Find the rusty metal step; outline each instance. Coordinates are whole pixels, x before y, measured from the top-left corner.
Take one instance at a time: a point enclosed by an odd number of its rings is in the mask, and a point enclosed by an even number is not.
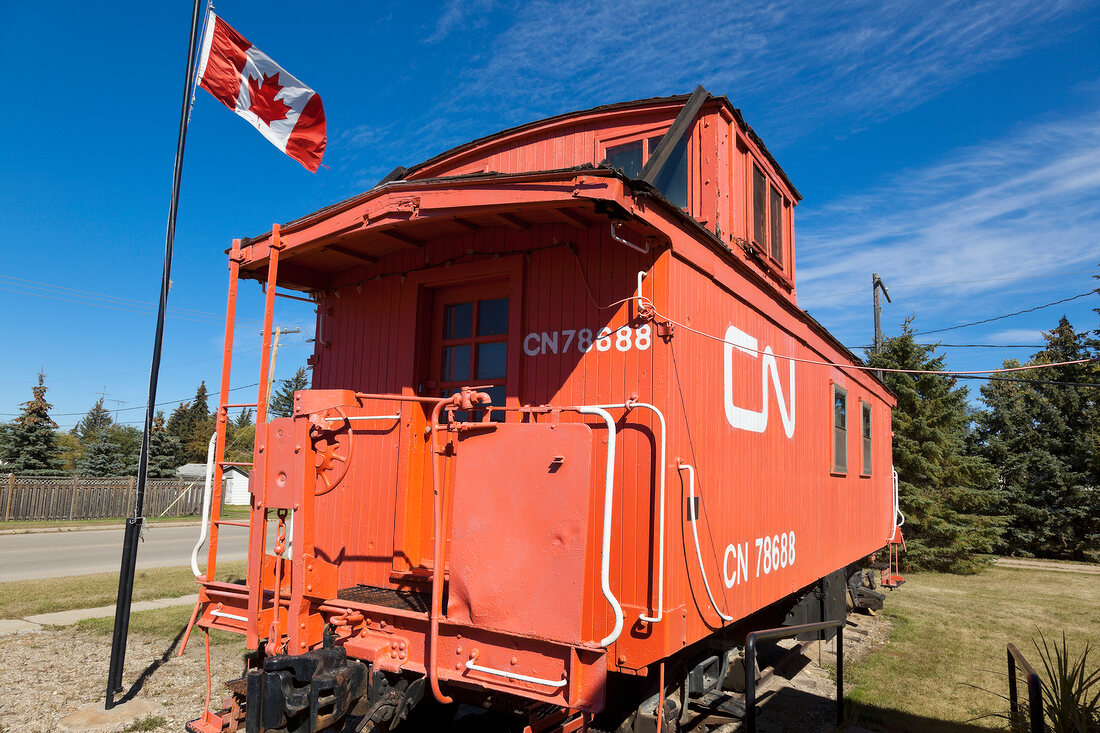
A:
[[[337,594],[338,599],[357,603],[422,613],[427,613],[431,606],[431,596],[429,592],[405,591],[359,584],[348,588],[338,589]],[[443,606],[447,607],[445,599]]]

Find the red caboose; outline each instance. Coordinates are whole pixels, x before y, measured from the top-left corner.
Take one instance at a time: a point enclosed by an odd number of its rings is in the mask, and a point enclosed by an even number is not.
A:
[[[250,239],[235,241],[230,252],[229,305],[213,486],[220,486],[230,360],[237,281],[240,276],[266,283],[266,335],[280,288],[318,305],[312,389],[297,393],[293,418],[266,419],[259,395],[247,586],[202,581],[197,626],[241,632],[254,652],[223,713],[204,712],[192,730],[321,730],[362,714],[364,731],[396,725],[423,696],[506,707],[573,731],[595,718],[602,727],[642,725],[639,703],[673,691],[719,647],[740,643],[746,632],[792,616],[813,621],[838,610],[804,600],[812,589],[842,604],[847,568],[887,544],[895,531],[889,391],[796,303],[793,210],[800,196],[736,108],[699,88],[694,94],[611,105],[527,124],[461,146],[407,170],[397,169],[371,190]],[[213,578],[219,525],[216,490],[207,574]],[[266,384],[269,344],[265,335],[260,382]]]

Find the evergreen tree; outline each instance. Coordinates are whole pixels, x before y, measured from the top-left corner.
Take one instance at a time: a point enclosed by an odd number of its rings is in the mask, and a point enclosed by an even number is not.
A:
[[[179,465],[177,460],[180,449],[178,439],[171,435],[167,430],[163,411],[158,411],[154,417],[150,438],[149,455],[147,473],[148,478],[169,478],[175,475],[175,470]]]
[[[167,432],[177,440],[180,447],[176,457],[178,466],[187,463],[205,462],[208,442],[214,426],[213,417],[210,412],[208,404],[208,392],[204,381],[202,381],[196,391],[195,397],[190,401],[179,404],[168,419],[166,426]]]
[[[1095,363],[1069,365],[1011,375],[1020,381],[992,381],[980,390],[987,409],[978,415],[977,446],[999,473],[1010,518],[1000,550],[1006,554],[1100,560],[1100,398],[1095,389],[1076,385],[1100,382],[1100,366]],[[1092,358],[1100,354],[1097,342],[1084,333],[1077,333],[1063,316],[1057,327],[1045,336],[1047,346],[1031,358],[1030,364],[1048,364]],[[1004,362],[1006,367],[1020,365],[1014,360]]]
[[[93,477],[116,477],[126,475],[124,455],[108,429],[101,429],[94,433],[85,446],[76,467],[79,475]]]
[[[23,412],[8,425],[0,457],[6,464],[5,469],[15,473],[30,474],[44,474],[57,473],[61,468],[57,435],[57,425],[47,414],[53,406],[44,399],[47,388],[44,383],[45,373],[39,373],[37,386],[32,388],[33,399],[21,405]]]
[[[280,385],[273,394],[270,403],[270,417],[289,417],[293,415],[294,405],[294,392],[308,388],[309,382],[305,367],[301,367],[296,372],[293,378],[281,380]]]
[[[238,429],[250,426],[253,420],[253,412],[251,408],[242,408],[241,411],[235,420],[233,426]]]
[[[179,452],[176,457],[179,464],[184,463],[183,457],[183,444],[191,435],[194,425],[190,402],[182,402],[173,410],[166,423],[166,432],[176,440]]]
[[[73,428],[71,433],[82,442],[92,440],[97,432],[114,424],[110,412],[104,408],[104,398],[100,397],[86,415]]]
[[[957,380],[937,374],[905,374],[885,372],[882,378],[898,398],[892,417],[894,467],[898,471],[900,506],[906,517],[904,529],[908,550],[906,557],[909,566],[955,572],[975,572],[986,566],[1002,531],[1003,518],[995,514],[1000,495],[995,486],[995,475],[983,458],[968,453],[966,447],[970,416],[967,405],[968,389],[957,386]],[[870,356],[869,363],[875,367],[935,371],[944,370],[945,357],[936,354],[936,347],[916,344],[910,319],[905,320],[901,336],[886,339],[882,352]]]
[[[77,470],[80,475],[101,477],[136,476],[140,449],[141,431],[131,426],[115,424],[104,428],[99,429],[85,445],[82,456],[77,463]]]

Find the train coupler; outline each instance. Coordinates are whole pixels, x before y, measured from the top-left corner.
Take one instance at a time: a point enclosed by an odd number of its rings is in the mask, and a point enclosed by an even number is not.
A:
[[[313,650],[299,655],[281,655],[265,658],[262,669],[249,669],[246,678],[247,690],[245,698],[245,733],[318,733],[343,722],[347,713],[367,693],[367,667],[363,662],[347,658],[345,649],[337,647]]]

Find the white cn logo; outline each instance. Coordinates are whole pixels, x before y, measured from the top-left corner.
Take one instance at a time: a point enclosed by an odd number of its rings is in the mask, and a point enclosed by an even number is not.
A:
[[[795,426],[795,365],[793,360],[788,360],[790,407],[788,411],[783,389],[779,380],[777,361],[770,346],[766,347],[760,361],[762,406],[757,412],[733,404],[733,374],[735,349],[754,359],[760,357],[757,339],[731,325],[727,329],[724,340],[724,400],[726,418],[732,427],[762,434],[767,428],[769,416],[769,394],[768,383],[770,374],[780,415],[786,436],[791,439]]]

